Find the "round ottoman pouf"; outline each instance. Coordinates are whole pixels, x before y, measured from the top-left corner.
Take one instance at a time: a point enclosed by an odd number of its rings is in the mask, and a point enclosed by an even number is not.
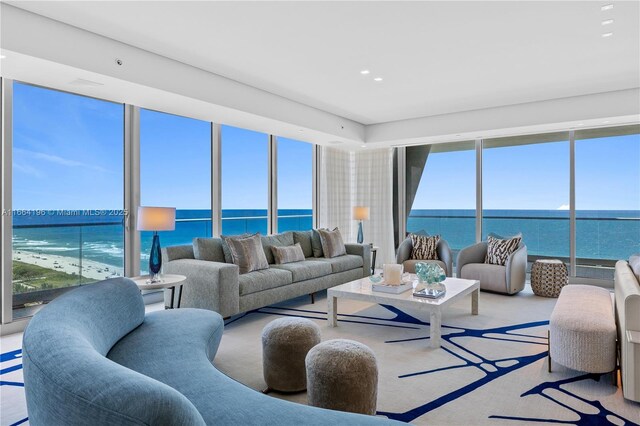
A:
[[[307,382],[307,396],[309,405],[328,409],[372,415],[376,414],[378,372],[375,355],[367,346],[351,340],[337,339],[323,342],[311,349],[306,358]]]
[[[534,294],[544,297],[558,297],[563,287],[568,284],[568,273],[566,265],[562,261],[553,259],[547,260],[536,260],[531,269],[531,286]]]
[[[262,333],[263,361],[263,371],[264,379],[269,389],[284,392],[296,392],[305,390],[307,385],[305,363],[305,358],[310,349],[321,341],[320,327],[309,319],[293,317],[275,319],[265,326]]]

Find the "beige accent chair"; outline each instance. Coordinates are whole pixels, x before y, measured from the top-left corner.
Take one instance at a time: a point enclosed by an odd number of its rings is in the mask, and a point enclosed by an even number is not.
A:
[[[624,398],[640,403],[640,255],[632,256],[629,263],[623,260],[617,262],[615,268],[615,276],[614,283],[616,320],[618,328],[618,340],[620,344],[620,362],[623,394]],[[630,263],[634,266],[637,274],[632,270]]]
[[[412,241],[410,237],[408,237],[399,245],[397,253],[396,262],[403,265],[404,272],[415,273],[415,266],[417,262],[433,263],[437,264],[443,268],[446,276],[451,277],[453,273],[452,260],[452,253],[448,244],[445,240],[441,239],[436,248],[437,255],[439,260],[418,260],[410,258],[413,247]]]
[[[513,254],[509,256],[505,265],[497,265],[485,263],[488,244],[487,242],[481,242],[465,248],[458,253],[456,277],[460,278],[476,280],[480,281],[481,290],[511,295],[518,293],[524,289],[526,278],[527,256],[527,247],[522,242]]]

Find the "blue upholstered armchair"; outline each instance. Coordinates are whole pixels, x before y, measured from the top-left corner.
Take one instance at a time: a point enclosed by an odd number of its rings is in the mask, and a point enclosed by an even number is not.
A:
[[[435,263],[442,267],[448,277],[451,277],[453,273],[452,259],[452,253],[448,244],[445,240],[441,239],[436,248],[438,260],[423,260],[411,259],[411,253],[413,249],[411,238],[407,237],[400,245],[397,252],[396,261],[398,264],[402,264],[405,272],[415,273],[415,264],[419,262]]]
[[[521,242],[517,249],[508,258],[505,265],[498,265],[485,263],[488,245],[488,242],[481,242],[465,248],[458,253],[456,277],[461,278],[479,280],[480,284],[482,290],[506,294],[516,294],[524,289],[526,278],[527,256],[527,247]]]

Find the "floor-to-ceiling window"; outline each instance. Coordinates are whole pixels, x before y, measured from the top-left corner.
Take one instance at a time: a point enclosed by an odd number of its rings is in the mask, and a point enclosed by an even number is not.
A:
[[[483,239],[491,232],[505,237],[521,233],[527,247],[530,260],[540,257],[555,257],[568,262],[570,255],[570,156],[569,133],[563,133],[532,135],[516,137],[483,140],[482,166]]]
[[[30,307],[50,300],[68,288],[123,274],[124,260],[123,194],[124,118],[124,105],[15,82],[13,86],[13,162],[12,166],[13,272],[13,298],[14,318],[32,314]]]
[[[211,123],[195,119],[150,110],[140,109],[140,199],[143,206],[176,207],[176,226],[174,231],[160,232],[161,245],[165,246],[191,243],[194,237],[207,237],[212,235],[211,212]],[[141,270],[146,273],[148,269],[148,259],[153,232],[141,232]]]
[[[627,259],[631,254],[640,252],[640,126],[628,126],[617,128],[595,129],[575,131],[576,248],[576,275],[582,277],[612,279],[615,261],[621,259]]]
[[[446,144],[439,144],[408,147],[406,152],[407,200],[410,209],[407,221],[407,232],[437,234],[447,241],[454,253],[475,242],[476,166],[474,141]]]
[[[221,172],[222,212],[222,234],[230,235],[248,232],[252,233],[257,232],[268,234],[268,202],[269,198],[268,173],[268,163],[269,135],[257,132],[224,125],[221,130],[221,157],[222,168]]]
[[[277,178],[278,188],[277,192],[278,198],[277,202],[278,208],[277,214],[278,218],[278,232],[297,230],[307,230],[313,227],[312,218],[313,198],[313,145],[309,143],[278,137],[277,142]]]

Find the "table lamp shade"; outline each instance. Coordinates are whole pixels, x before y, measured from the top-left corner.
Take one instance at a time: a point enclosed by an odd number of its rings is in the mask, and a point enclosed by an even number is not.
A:
[[[138,207],[137,226],[137,230],[142,231],[170,231],[175,229],[175,220],[176,210],[175,208],[161,207],[148,207],[140,206]]]
[[[359,206],[355,206],[357,207],[353,207],[353,219],[356,220],[368,220],[370,215],[370,211],[369,207]]]

